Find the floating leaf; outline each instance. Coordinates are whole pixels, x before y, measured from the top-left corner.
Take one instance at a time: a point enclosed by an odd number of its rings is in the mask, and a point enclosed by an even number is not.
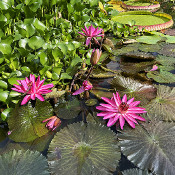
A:
[[[167,44],[162,47],[162,49],[158,52],[161,54],[168,56],[175,57],[175,44]]]
[[[85,104],[88,106],[92,106],[96,105],[98,101],[96,100],[98,99],[91,99],[93,98],[86,100]]]
[[[148,169],[157,174],[169,175],[171,174],[173,175],[175,171],[175,140],[174,142],[175,134],[175,124],[173,123],[158,121],[154,120],[156,121],[145,122],[143,126],[139,125],[134,129],[128,127],[120,134],[118,134],[118,136],[122,152],[129,160],[140,168],[143,169]],[[154,114],[150,117],[155,118]]]
[[[144,52],[158,52],[161,48],[162,47],[158,44],[154,45],[150,44],[140,44],[139,46],[139,50],[140,50]]]
[[[157,114],[160,120],[173,121],[175,121],[175,88],[171,89],[170,87],[162,85],[158,85],[160,86],[157,86],[157,97],[155,99],[151,100],[151,102],[147,105],[145,107],[148,112],[148,113],[153,114]]]
[[[136,39],[138,43],[139,42],[149,44],[158,44],[156,43],[162,39],[162,37],[155,35],[151,35],[153,36],[141,36]]]
[[[43,156],[38,152],[37,151],[35,152],[29,150],[25,151],[19,150],[18,151],[14,150],[0,156],[0,174],[5,175],[22,175],[26,174],[35,175],[47,175],[51,174],[48,171],[48,166],[46,158]]]
[[[155,81],[161,83],[174,83],[175,81],[175,75],[169,72],[164,70],[160,70],[160,72],[156,71],[151,71],[147,73],[147,77],[150,78],[151,78]]]
[[[152,175],[154,174],[150,173],[146,170],[142,170],[134,168],[132,169],[126,170],[122,172],[122,175]]]
[[[116,138],[114,133],[106,127],[98,124],[93,124],[89,123],[86,125],[83,123],[75,123],[70,125],[69,125],[56,134],[49,147],[48,158],[49,162],[49,166],[52,173],[56,175],[64,175],[66,174],[77,175],[84,174],[82,175],[98,174],[103,175],[109,174],[109,171],[114,172],[120,158],[120,154]]]
[[[156,94],[156,88],[152,85],[144,83],[141,83],[141,82],[128,77],[129,78],[126,78],[122,76],[116,76],[111,82],[112,86],[118,91],[119,90],[123,96],[125,93],[130,98],[135,97],[137,101],[138,100],[141,101],[142,104],[146,103],[151,99],[155,98]]]
[[[49,102],[46,101],[42,102],[38,100],[37,100],[34,108],[32,106],[30,102],[26,105],[24,106],[20,106],[19,103],[11,114],[8,120],[8,122],[9,130],[13,132],[8,136],[11,138],[11,139],[17,142],[28,142],[33,140],[44,135],[48,132],[48,130],[45,126],[45,123],[42,123],[43,120],[52,116],[53,114],[53,109]]]
[[[81,110],[80,104],[79,100],[75,97],[72,97],[67,100],[64,100],[60,101],[57,105],[56,103],[54,110],[58,117],[61,118],[65,119],[69,119],[77,117]]]
[[[166,56],[160,55],[159,54],[156,58],[156,61],[161,64],[164,65],[169,66],[173,66],[174,67],[175,62],[175,58],[173,57]]]

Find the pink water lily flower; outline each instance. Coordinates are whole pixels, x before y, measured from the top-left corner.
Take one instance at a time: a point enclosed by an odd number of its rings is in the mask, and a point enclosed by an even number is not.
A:
[[[54,130],[61,124],[61,120],[56,116],[53,116],[41,122],[47,122],[48,121],[48,123],[46,125],[46,126],[48,129],[53,131]]]
[[[141,102],[139,101],[135,101],[134,103],[134,98],[131,98],[131,99],[127,101],[127,98],[126,93],[123,97],[122,100],[121,100],[118,92],[115,93],[111,99],[104,97],[100,98],[103,99],[108,104],[101,103],[100,106],[98,106],[95,108],[102,111],[102,112],[97,114],[97,116],[102,116],[104,120],[107,119],[109,119],[107,126],[109,127],[113,125],[119,120],[119,123],[122,130],[126,120],[131,127],[134,128],[135,128],[135,123],[137,124],[136,118],[137,119],[143,121],[145,121],[145,119],[140,116],[139,116],[136,114],[142,113],[146,113],[145,108],[139,107],[135,107]]]
[[[92,85],[89,81],[85,80],[84,79],[82,86],[71,95],[77,95],[85,91],[90,90],[94,87]]]
[[[96,65],[98,62],[102,54],[102,51],[98,49],[93,49],[91,56],[90,62],[92,66]]]
[[[30,74],[30,78],[28,80],[27,76],[24,80],[18,80],[16,81],[20,84],[18,85],[14,84],[15,88],[10,88],[13,90],[18,92],[23,93],[26,95],[22,101],[21,104],[22,105],[26,104],[30,99],[35,100],[35,98],[37,98],[41,101],[43,101],[45,100],[41,94],[46,94],[51,92],[53,91],[48,89],[51,88],[55,85],[51,84],[53,83],[44,85],[43,84],[45,80],[41,80],[40,82],[40,76],[38,77],[36,83],[35,80],[35,75]]]
[[[153,68],[149,71],[154,71],[158,69],[158,66],[157,65],[153,65]]]
[[[88,46],[90,43],[92,38],[93,38],[98,42],[96,38],[97,37],[104,36],[104,34],[99,34],[102,33],[103,29],[99,29],[97,28],[99,27],[95,28],[91,25],[91,27],[90,25],[88,29],[85,25],[85,29],[82,28],[82,31],[85,33],[80,33],[79,31],[79,35],[80,34],[87,37],[86,40],[86,45]]]

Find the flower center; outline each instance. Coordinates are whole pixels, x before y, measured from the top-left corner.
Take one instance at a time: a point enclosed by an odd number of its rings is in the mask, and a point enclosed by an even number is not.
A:
[[[129,105],[127,103],[123,102],[119,105],[118,111],[123,114],[124,113],[126,113],[129,107]]]

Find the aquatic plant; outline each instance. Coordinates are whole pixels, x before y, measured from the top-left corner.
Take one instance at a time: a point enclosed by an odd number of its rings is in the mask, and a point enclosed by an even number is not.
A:
[[[102,54],[102,51],[98,49],[93,49],[91,56],[90,62],[92,66],[96,65],[98,62]]]
[[[87,91],[93,88],[93,86],[89,81],[85,80],[84,79],[82,86],[71,95],[77,95],[85,91]]]
[[[54,130],[61,124],[61,120],[56,116],[53,116],[49,118],[42,121],[43,122],[47,122],[48,121],[48,123],[46,125],[46,126],[48,129],[53,131]]]
[[[98,39],[97,41],[96,37],[101,37],[99,36],[103,37],[105,35],[102,33],[103,29],[98,29],[98,27],[96,28],[91,25],[91,27],[90,25],[87,29],[86,25],[84,30],[82,27],[82,30],[84,33],[79,32],[79,34],[80,34],[86,37],[86,44],[88,47],[89,43],[91,48],[91,40],[94,39],[98,44]],[[100,34],[101,33],[103,34]]]
[[[153,65],[152,69],[149,71],[154,71],[158,69],[158,66],[157,65]]]
[[[41,101],[43,101],[45,100],[41,94],[46,94],[50,92],[52,92],[53,91],[48,89],[48,88],[52,88],[54,86],[51,82],[51,84],[43,85],[43,84],[45,80],[41,80],[40,82],[40,75],[38,78],[36,82],[35,81],[35,75],[30,74],[30,79],[27,78],[27,77],[23,80],[17,80],[17,82],[21,85],[18,85],[14,84],[15,88],[10,88],[13,90],[21,93],[25,93],[23,94],[26,95],[22,101],[21,104],[22,105],[26,104],[30,99],[35,100],[35,98],[37,98]]]
[[[109,119],[107,126],[109,127],[113,125],[119,120],[121,129],[123,130],[123,127],[125,123],[125,119],[127,121],[129,125],[133,128],[135,128],[135,123],[137,124],[138,122],[134,119],[142,120],[140,121],[145,121],[145,119],[140,116],[139,116],[135,114],[142,113],[146,113],[145,108],[139,107],[135,107],[141,102],[139,101],[132,102],[134,101],[134,98],[131,98],[131,99],[127,101],[127,98],[126,93],[123,97],[121,102],[121,100],[118,92],[115,92],[117,93],[112,95],[114,96],[110,99],[104,97],[100,98],[109,104],[100,103],[100,106],[98,106],[95,108],[102,111],[102,112],[97,114],[97,116],[101,116],[105,117],[102,119]]]

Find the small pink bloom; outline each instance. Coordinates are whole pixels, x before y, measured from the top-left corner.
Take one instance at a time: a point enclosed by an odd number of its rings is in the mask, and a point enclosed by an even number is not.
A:
[[[43,121],[43,122],[47,122],[48,121],[48,123],[46,125],[46,126],[48,129],[53,131],[54,130],[61,124],[61,120],[57,117],[55,116],[53,116],[49,118]]]
[[[91,83],[89,81],[85,80],[84,79],[82,86],[71,95],[77,95],[85,91],[91,90],[93,87]]]
[[[102,33],[103,29],[99,29],[97,28],[99,27],[95,28],[91,25],[91,27],[90,25],[88,29],[85,25],[85,29],[82,28],[83,33],[78,32],[80,33],[78,34],[80,34],[87,37],[86,42],[87,47],[89,45],[92,38],[93,38],[97,41],[96,37],[98,37],[102,36],[103,38],[104,34],[99,34]]]
[[[158,69],[158,66],[157,65],[153,65],[153,68],[149,71],[154,71]]]
[[[95,108],[102,111],[102,112],[97,114],[97,116],[102,116],[104,120],[105,119],[109,119],[107,126],[109,127],[113,125],[119,120],[120,126],[122,130],[126,120],[131,127],[134,128],[135,128],[135,123],[137,124],[136,118],[138,120],[145,121],[145,119],[140,116],[139,116],[135,114],[142,113],[146,113],[145,108],[139,107],[135,107],[141,102],[139,101],[135,101],[134,103],[134,98],[131,98],[131,99],[127,101],[127,98],[126,93],[123,97],[122,100],[121,100],[118,92],[115,93],[111,99],[104,97],[100,98],[103,99],[108,104],[103,103],[99,104],[102,106],[98,106]]]
[[[41,80],[40,82],[40,75],[37,80],[36,82],[35,79],[35,75],[30,74],[30,78],[28,80],[27,76],[24,80],[18,80],[16,81],[20,84],[18,85],[14,84],[15,88],[10,88],[13,90],[18,92],[23,93],[26,95],[22,101],[21,104],[22,105],[26,104],[30,99],[35,100],[35,98],[37,98],[41,101],[43,101],[45,100],[41,94],[45,94],[53,91],[48,89],[51,88],[55,85],[51,84],[53,83],[44,85],[43,84],[45,80]]]

